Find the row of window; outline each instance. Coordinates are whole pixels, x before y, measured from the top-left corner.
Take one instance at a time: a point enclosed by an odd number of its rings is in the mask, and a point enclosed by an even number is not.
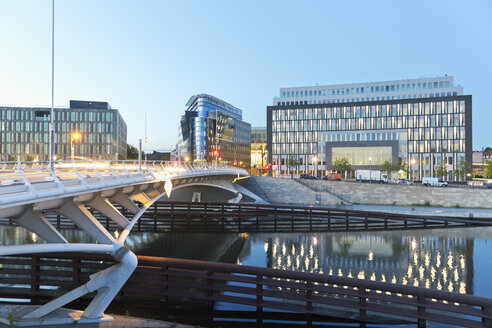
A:
[[[428,98],[444,97],[457,96],[457,92],[442,92],[440,93],[420,94],[416,94],[380,97],[345,98],[341,98],[317,100],[297,101],[292,101],[282,102],[278,101],[277,104],[279,106],[300,105],[305,104],[317,104],[340,103],[358,102],[371,101],[398,100],[405,99]]]
[[[111,111],[79,111],[67,110],[61,111],[55,109],[55,121],[81,121],[112,122],[114,118],[114,113]],[[0,109],[0,118],[3,120],[11,120],[34,121],[50,121],[50,110],[42,109]]]
[[[0,133],[0,143],[48,143],[48,133],[29,133],[22,132],[18,133]],[[83,136],[73,142],[77,144],[84,143],[95,143],[100,144],[105,143],[109,144],[113,142],[112,134],[88,134]],[[65,143],[70,144],[71,140],[71,135],[67,134],[56,134],[56,143]]]
[[[396,133],[366,133],[346,135],[342,134],[329,135],[323,134],[317,134],[317,132],[291,132],[287,133],[272,133],[272,143],[275,144],[294,143],[315,142],[319,142],[372,141],[381,141],[396,140]],[[450,127],[452,128],[426,128],[408,129],[407,133],[397,133],[400,137],[400,141],[414,140],[418,141],[425,140],[465,140],[465,129],[463,128]]]
[[[362,93],[389,92],[412,90],[416,90],[451,87],[450,81],[437,81],[435,82],[428,82],[405,84],[401,84],[381,85],[366,87],[339,88],[335,89],[327,89],[292,91],[285,91],[281,93],[281,98],[296,97],[335,95],[356,94]]]
[[[409,141],[406,147],[400,147],[400,152],[409,153],[424,153],[457,152],[465,152],[465,140],[452,140],[448,139],[446,140],[417,140]],[[317,143],[309,142],[305,142],[301,143],[298,142],[294,143],[272,144],[272,155],[287,154],[315,154],[317,150]]]
[[[315,119],[346,118],[373,117],[398,116],[432,114],[465,113],[465,101],[440,101],[433,102],[402,104],[384,104],[356,106],[325,107],[317,108],[309,108],[272,110],[272,121]]]
[[[114,123],[103,123],[83,122],[79,123],[69,122],[59,122],[55,124],[55,131],[66,132],[96,133],[112,133],[114,130]],[[5,121],[0,123],[0,131],[35,132],[49,132],[49,122],[13,121]]]
[[[419,128],[442,127],[461,127],[465,126],[465,114],[443,114],[439,115],[424,115],[414,116],[392,117],[363,118],[343,119],[313,120],[289,121],[276,121],[272,123],[272,132],[291,132],[314,131],[360,130],[393,129]]]

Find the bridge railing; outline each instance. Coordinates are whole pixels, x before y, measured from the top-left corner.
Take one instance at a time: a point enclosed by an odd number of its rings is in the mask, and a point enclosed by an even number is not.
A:
[[[59,194],[69,190],[75,192],[95,188],[130,184],[142,182],[162,181],[168,177],[201,175],[206,174],[235,174],[243,175],[248,173],[244,170],[233,166],[215,165],[204,163],[174,162],[168,161],[118,161],[98,161],[77,160],[73,161],[56,161],[51,169],[48,162],[0,162],[0,196],[7,195],[21,194],[27,197],[27,193],[33,197],[55,191]],[[1,198],[0,202],[5,203]]]
[[[216,303],[249,306],[250,311],[259,313],[270,310],[347,319],[353,322],[387,324],[392,321],[403,323],[416,323],[423,328],[427,322],[436,322],[453,326],[474,327],[492,327],[492,299],[419,287],[315,273],[301,272],[214,262],[139,256],[139,265],[115,300],[128,307],[151,306],[155,307],[170,306],[184,300],[193,304],[201,303],[213,307]],[[22,300],[38,305],[88,280],[90,274],[113,263],[110,257],[103,258],[88,254],[45,254],[37,255],[0,256],[0,279],[0,302]]]

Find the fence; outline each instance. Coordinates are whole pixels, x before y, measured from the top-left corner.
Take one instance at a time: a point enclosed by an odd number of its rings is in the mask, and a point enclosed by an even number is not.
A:
[[[139,256],[139,266],[115,300],[129,309],[145,306],[170,306],[177,300],[182,300],[201,303],[210,308],[220,304],[228,304],[246,306],[257,315],[257,321],[262,322],[261,312],[272,310],[326,317],[357,323],[364,327],[366,323],[390,324],[415,323],[420,327],[426,327],[427,321],[466,327],[492,327],[492,299],[410,286],[328,275],[212,262]],[[4,302],[9,299],[23,299],[35,304],[43,303],[56,296],[60,289],[70,289],[86,281],[90,273],[110,264],[110,258],[97,258],[89,254],[72,254],[71,259],[65,254],[47,254],[40,256],[0,257],[0,296]]]
[[[341,208],[264,204],[232,203],[157,202],[148,209],[137,223],[133,230],[137,232],[202,232],[206,233],[235,232],[330,232],[409,229],[484,226],[492,226],[492,218],[461,217],[430,215],[416,215],[380,212],[353,210]],[[71,220],[53,212],[46,212],[45,215],[52,224],[58,228],[72,229],[77,227]],[[109,230],[117,230],[121,229],[115,223],[97,212],[93,211],[94,216]],[[0,217],[0,224],[15,224],[14,220]],[[120,208],[123,213],[126,211]]]

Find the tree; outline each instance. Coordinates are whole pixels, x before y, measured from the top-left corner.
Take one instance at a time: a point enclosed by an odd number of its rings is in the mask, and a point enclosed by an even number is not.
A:
[[[435,175],[440,177],[444,179],[444,177],[446,177],[448,173],[445,161],[441,161],[440,165],[435,168]]]
[[[488,177],[488,178],[492,178],[492,162],[490,161],[486,161],[487,165],[486,173]]]
[[[336,158],[332,165],[332,170],[336,170],[341,172],[345,172],[345,180],[347,177],[347,172],[351,170],[351,166],[348,159],[344,157],[344,158]]]
[[[490,147],[486,147],[484,150],[484,152],[492,153],[492,148]]]
[[[398,169],[391,161],[387,160],[383,163],[382,167],[382,171],[385,171],[387,174],[389,179],[390,177],[391,179],[391,173],[398,170]]]
[[[129,144],[127,144],[127,159],[138,159],[138,149],[135,147]]]
[[[462,162],[458,165],[457,166],[455,170],[455,175],[458,179],[459,180],[466,180],[467,175],[472,173],[472,169],[468,162],[466,161],[460,161]]]
[[[289,168],[297,168],[300,163],[299,162],[295,156],[291,156],[288,160],[287,164],[289,173],[291,174],[291,178],[293,177],[293,173],[291,169]]]

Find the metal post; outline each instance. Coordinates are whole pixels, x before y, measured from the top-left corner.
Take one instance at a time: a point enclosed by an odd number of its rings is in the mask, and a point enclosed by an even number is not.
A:
[[[71,153],[71,160],[73,163],[74,159],[74,150],[73,141],[73,137],[72,135],[70,139]]]
[[[139,168],[139,172],[141,172],[141,160],[142,144],[142,140],[140,137],[139,141],[138,158]]]
[[[51,105],[49,135],[50,140],[49,147],[49,166],[52,171],[54,171],[55,149],[55,138],[54,115],[54,16],[55,10],[54,8],[55,0],[52,0],[52,80]]]

